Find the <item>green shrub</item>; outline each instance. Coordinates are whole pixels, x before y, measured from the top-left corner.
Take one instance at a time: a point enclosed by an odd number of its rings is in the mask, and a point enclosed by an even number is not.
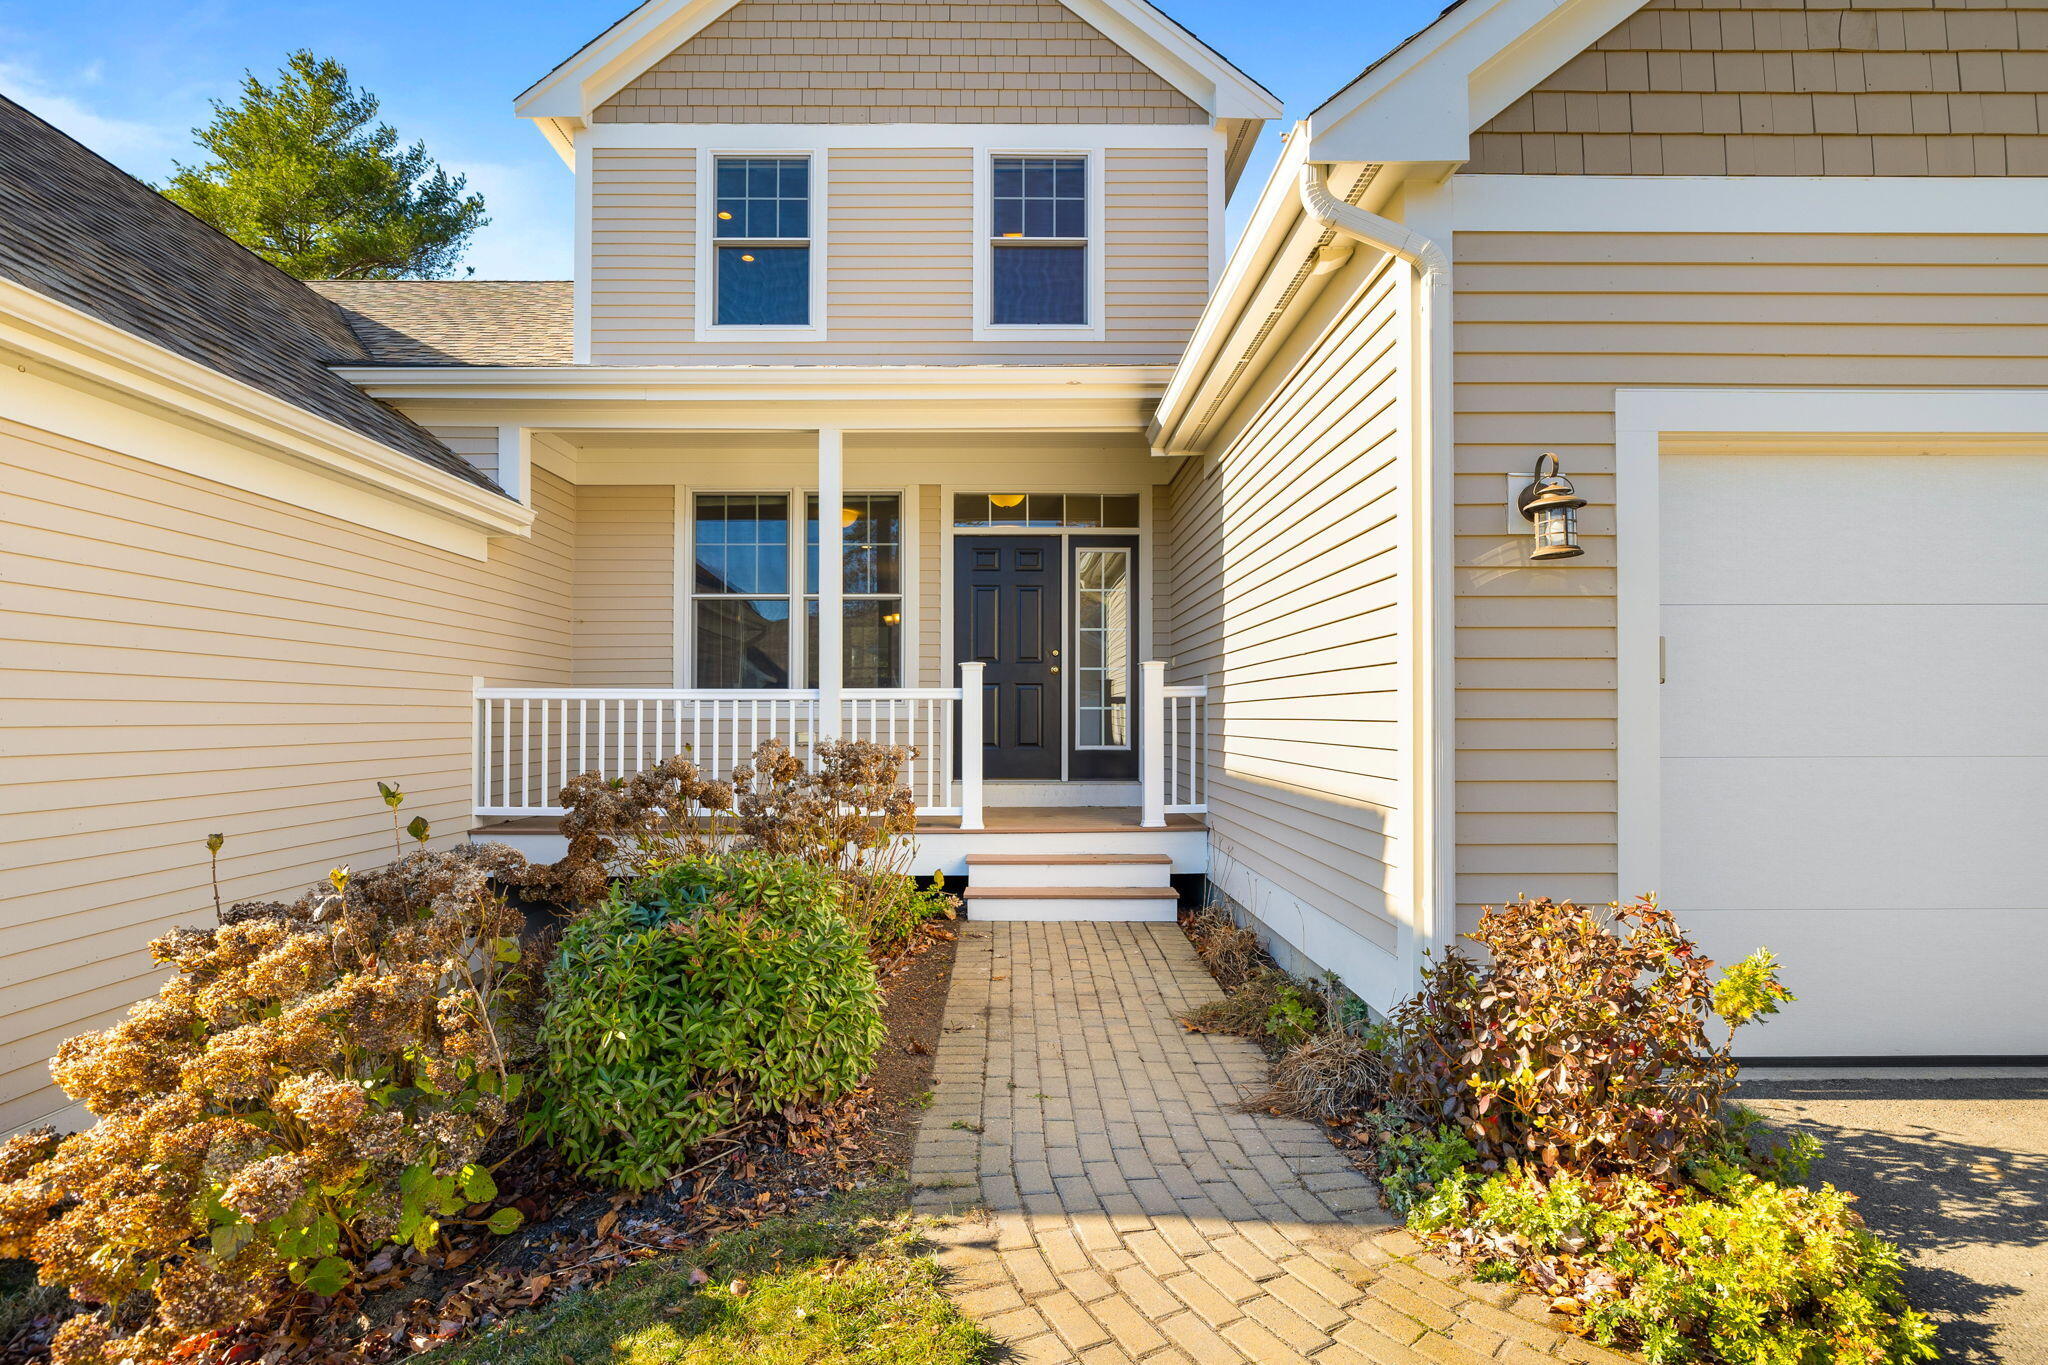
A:
[[[920,883],[909,875],[885,873],[886,884],[873,895],[853,895],[848,909],[866,914],[861,926],[871,951],[884,954],[906,945],[921,925],[936,919],[950,919],[956,917],[958,900],[945,891],[943,877],[935,874],[929,883]]]
[[[1578,1300],[1595,1335],[1604,1342],[1637,1344],[1652,1365],[1712,1360],[1737,1365],[1844,1365],[1932,1359],[1930,1325],[1902,1299],[1897,1250],[1867,1231],[1845,1195],[1831,1187],[1784,1186],[1732,1168],[1718,1170],[1709,1187],[1670,1188],[1632,1175],[1592,1179],[1569,1174],[1541,1176],[1520,1164],[1488,1177],[1466,1168],[1448,1177],[1410,1215],[1411,1227],[1445,1236],[1480,1264],[1518,1263],[1549,1292]]]
[[[1445,1183],[1458,1177],[1463,1167],[1477,1156],[1471,1144],[1455,1129],[1445,1125],[1430,1129],[1395,1120],[1387,1111],[1378,1111],[1366,1117],[1375,1130],[1377,1167],[1382,1191],[1389,1207],[1398,1215],[1406,1216]]]
[[[550,998],[540,1029],[547,1072],[534,1122],[577,1169],[627,1188],[648,1189],[680,1170],[703,1140],[743,1119],[844,1097],[867,1076],[883,1036],[877,979],[858,932],[840,909],[841,885],[829,872],[803,860],[745,854],[716,858],[688,858],[625,887],[570,925],[546,977]]]

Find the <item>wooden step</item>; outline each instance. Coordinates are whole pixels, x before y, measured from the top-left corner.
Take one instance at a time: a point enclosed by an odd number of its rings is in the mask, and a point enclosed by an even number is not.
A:
[[[969,920],[1038,921],[1171,922],[1177,918],[1178,894],[1170,887],[1120,886],[970,887],[964,892]]]
[[[1169,854],[1133,854],[1083,854],[1067,855],[1037,854],[968,854],[965,860],[969,866],[982,865],[1009,866],[1034,865],[1153,864],[1170,864],[1172,860]]]
[[[1076,886],[1026,887],[975,887],[971,885],[963,893],[967,900],[987,899],[992,900],[1039,898],[1044,899],[1088,899],[1121,898],[1177,900],[1179,893],[1171,887]]]

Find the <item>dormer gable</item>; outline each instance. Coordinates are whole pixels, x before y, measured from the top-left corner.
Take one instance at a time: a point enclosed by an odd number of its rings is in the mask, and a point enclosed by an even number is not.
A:
[[[534,120],[572,162],[577,131],[599,123],[748,124],[1212,124],[1226,135],[1228,176],[1234,181],[1260,124],[1281,112],[1276,98],[1144,0],[948,0],[827,0],[648,0],[520,96],[516,112]]]

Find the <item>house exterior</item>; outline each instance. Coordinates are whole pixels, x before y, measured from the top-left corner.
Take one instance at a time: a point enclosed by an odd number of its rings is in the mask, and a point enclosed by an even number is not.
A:
[[[2025,873],[2048,773],[2032,682],[2048,652],[2042,560],[2030,534],[2048,500],[2047,10],[1960,4],[1893,9],[1466,0],[1295,125],[1234,251],[1221,212],[1277,102],[1144,0],[962,5],[649,0],[518,97],[577,183],[573,281],[297,283],[255,260],[17,107],[1,101],[0,382],[1,865],[0,1128],[50,1112],[45,1058],[153,987],[146,940],[209,904],[213,831],[224,900],[285,895],[337,863],[388,857],[393,831],[371,784],[396,779],[441,840],[495,838],[547,855],[562,781],[682,751],[721,772],[767,737],[912,743],[920,867],[966,876],[974,916],[1168,917],[1172,875],[1200,875],[1289,955],[1388,1009],[1481,906],[1524,892],[1598,900],[1660,888],[1717,957],[1773,945],[1803,1003],[1759,1044],[1781,1056],[2048,1056],[2033,978],[2048,954],[2048,913]],[[1584,498],[1581,557],[1538,561],[1514,500],[1547,450]]]

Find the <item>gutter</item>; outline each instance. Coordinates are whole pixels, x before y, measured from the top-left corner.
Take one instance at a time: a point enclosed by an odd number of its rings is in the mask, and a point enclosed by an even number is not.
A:
[[[1416,942],[1407,944],[1411,969],[1420,972],[1423,951],[1444,947],[1455,924],[1455,904],[1447,850],[1454,837],[1451,729],[1454,703],[1452,642],[1452,500],[1451,261],[1442,244],[1411,228],[1345,202],[1330,192],[1321,167],[1309,162],[1301,167],[1297,189],[1304,214],[1330,232],[1396,257],[1416,271],[1418,291],[1413,350],[1417,364],[1411,396],[1415,418],[1415,474],[1411,513],[1428,533],[1413,538],[1411,626],[1414,632],[1413,734],[1424,737],[1414,756],[1413,848],[1418,850],[1412,885]]]

